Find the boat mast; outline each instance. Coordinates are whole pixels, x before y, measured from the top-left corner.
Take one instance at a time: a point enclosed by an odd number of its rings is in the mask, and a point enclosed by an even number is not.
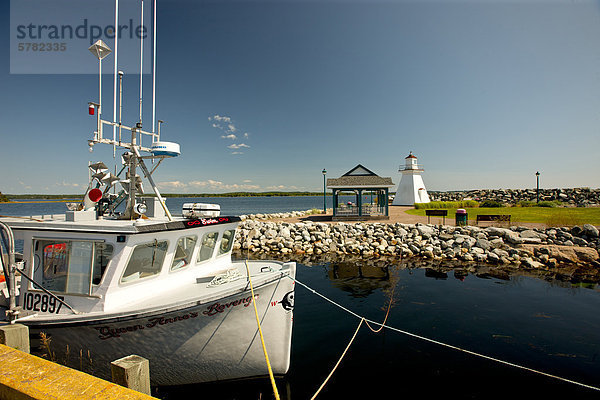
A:
[[[155,134],[155,124],[156,116],[155,118],[156,102],[155,96],[156,92],[156,32],[157,28],[156,19],[156,8],[157,0],[153,0],[153,54],[152,52],[153,58],[152,83],[152,133]],[[152,142],[156,141],[154,136]]]
[[[154,159],[159,157],[160,161],[170,155],[154,155],[153,149],[142,146],[142,137],[146,135],[151,137],[153,144],[160,140],[160,124],[164,121],[159,121],[158,133],[154,133],[154,126],[151,132],[147,132],[142,129],[142,101],[143,69],[143,34],[140,38],[140,95],[139,120],[132,128],[122,124],[122,72],[117,70],[118,66],[115,60],[115,70],[119,77],[119,120],[116,122],[116,89],[114,95],[113,122],[101,119],[100,107],[101,99],[97,103],[90,103],[90,107],[94,106],[98,108],[97,119],[97,129],[92,140],[88,141],[90,152],[95,144],[100,143],[112,145],[115,150],[117,146],[129,150],[122,158],[128,168],[126,180],[122,182],[127,191],[126,209],[122,218],[129,219],[135,219],[139,214],[136,210],[136,195],[138,191],[137,185],[140,179],[136,172],[139,165],[148,180],[164,211],[170,221],[173,219],[152,177],[153,170],[149,171],[144,162],[144,158]],[[99,58],[100,83],[101,81],[101,59],[107,56],[112,51],[99,39],[89,50]],[[102,134],[103,125],[113,126],[113,139],[104,138]],[[117,26],[115,34],[115,47],[117,46],[118,28],[118,0],[115,0],[115,25]],[[131,131],[131,143],[122,142],[121,131],[123,129]],[[153,76],[153,121],[155,117],[154,102],[155,82]],[[143,26],[143,0],[141,0],[141,26]],[[141,157],[140,152],[144,151],[153,155]],[[154,3],[154,25],[156,22],[156,3]],[[154,45],[156,45],[156,30],[154,26]],[[118,141],[115,134],[117,126],[119,130]],[[139,143],[137,138],[139,133]]]

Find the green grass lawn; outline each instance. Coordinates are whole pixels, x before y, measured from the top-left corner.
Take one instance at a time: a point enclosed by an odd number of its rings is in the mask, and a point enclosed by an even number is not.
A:
[[[539,207],[498,207],[493,208],[466,208],[469,220],[475,221],[478,214],[507,214],[511,215],[511,226],[521,222],[534,223],[539,223],[554,227],[590,224],[600,227],[600,207],[586,208],[565,208],[559,207],[555,208]],[[425,209],[413,209],[406,211],[408,214],[425,216]],[[454,220],[456,209],[449,208],[447,219]],[[489,224],[488,221],[482,224]],[[437,217],[433,217],[437,222]]]

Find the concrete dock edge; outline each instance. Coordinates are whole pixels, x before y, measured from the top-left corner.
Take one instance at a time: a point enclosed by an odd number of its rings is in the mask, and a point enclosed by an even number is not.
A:
[[[75,399],[115,399],[128,400],[138,399],[143,400],[155,398],[81,372],[17,350],[4,345],[0,345],[0,399],[14,400],[31,399],[39,400],[56,399],[66,400]]]

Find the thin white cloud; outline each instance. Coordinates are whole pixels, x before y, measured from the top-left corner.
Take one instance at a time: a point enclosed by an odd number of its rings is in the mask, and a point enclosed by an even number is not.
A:
[[[238,130],[234,123],[232,121],[231,117],[225,116],[221,116],[217,114],[212,116],[208,117],[208,121],[212,122],[212,127],[222,131],[227,135],[221,136],[223,137],[233,133]]]
[[[230,140],[234,141],[238,139],[238,135],[236,134],[239,130],[235,124],[231,117],[216,114],[208,117],[208,121],[211,122],[211,126],[216,129],[220,130],[222,133],[220,137],[226,140]],[[250,148],[249,144],[243,143],[239,144],[232,144],[226,147],[230,148],[228,149],[236,150],[244,148]],[[248,139],[250,135],[248,132],[244,132],[243,135],[240,132],[239,135],[242,135],[244,139]],[[230,154],[237,155],[245,154],[240,151],[235,151]]]
[[[266,187],[266,189],[271,190],[299,190],[299,188],[298,187],[293,185],[289,186],[283,185],[273,185]]]
[[[242,143],[240,144],[232,144],[228,146],[227,147],[231,149],[250,148],[250,146],[246,144]]]
[[[246,182],[242,184],[229,184],[219,181],[211,179],[209,179],[202,181],[191,181],[187,183],[179,181],[170,181],[158,183],[159,188],[166,190],[185,192],[212,192],[241,191],[251,191],[260,189],[260,185],[253,185]]]
[[[22,187],[23,186],[24,189],[31,189],[33,188],[29,185],[28,185],[21,181],[19,181],[19,183]]]
[[[211,121],[216,121],[220,122],[229,123],[231,122],[231,118],[227,116],[221,116],[217,114],[216,114],[213,116],[208,117],[208,120]]]
[[[83,186],[77,183],[70,183],[63,181],[60,183],[58,183],[55,185],[64,187],[79,188]]]
[[[158,187],[162,189],[169,190],[182,190],[186,188],[187,186],[188,185],[180,181],[168,181],[166,182],[161,182],[157,184]]]

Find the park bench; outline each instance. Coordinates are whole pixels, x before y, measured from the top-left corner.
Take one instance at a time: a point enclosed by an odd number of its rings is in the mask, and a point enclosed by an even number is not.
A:
[[[428,223],[430,223],[430,217],[433,216],[442,216],[443,218],[443,224],[445,224],[445,218],[448,214],[448,210],[432,209],[426,209],[425,212],[428,218]]]
[[[489,215],[481,214],[476,216],[476,224],[478,225],[480,221],[493,222],[505,222],[510,223],[511,219],[511,215],[505,215],[507,214],[499,215]]]

